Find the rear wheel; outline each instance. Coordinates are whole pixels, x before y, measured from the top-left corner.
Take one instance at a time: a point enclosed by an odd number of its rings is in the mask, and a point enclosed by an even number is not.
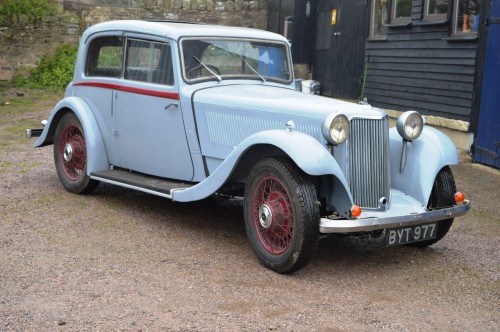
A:
[[[434,182],[428,205],[428,209],[435,209],[455,205],[454,195],[456,192],[456,188],[454,178],[450,168],[446,165],[438,174]],[[437,223],[437,235],[435,239],[412,243],[407,245],[421,248],[429,246],[439,241],[447,234],[453,223],[453,218],[444,220]]]
[[[314,186],[307,175],[300,170],[287,158],[268,158],[261,161],[252,169],[245,189],[244,212],[246,230],[252,246],[262,264],[272,270],[279,273],[290,273],[303,267],[308,263],[316,248],[319,236],[319,207]]]
[[[80,194],[89,193],[96,188],[99,182],[91,179],[87,174],[87,152],[84,134],[82,127],[78,119],[74,113],[67,113],[61,119],[58,124],[55,135],[54,144],[54,158],[57,174],[64,188],[70,192]]]

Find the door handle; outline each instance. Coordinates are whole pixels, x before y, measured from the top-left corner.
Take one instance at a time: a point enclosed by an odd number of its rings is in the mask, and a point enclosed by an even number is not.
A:
[[[177,108],[179,104],[179,102],[177,101],[175,101],[164,107],[164,110],[167,111],[172,107],[173,107]]]

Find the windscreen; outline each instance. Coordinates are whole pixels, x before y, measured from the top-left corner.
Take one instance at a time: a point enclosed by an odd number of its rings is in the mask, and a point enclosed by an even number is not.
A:
[[[287,45],[283,43],[238,39],[208,39],[185,39],[181,42],[184,78],[190,83],[201,80],[254,79],[266,81],[276,81],[288,84],[291,80],[291,71]]]

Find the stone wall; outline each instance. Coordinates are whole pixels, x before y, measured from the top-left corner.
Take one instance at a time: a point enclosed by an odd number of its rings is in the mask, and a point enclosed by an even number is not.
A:
[[[51,53],[62,43],[70,43],[74,44],[78,42],[81,29],[81,23],[79,18],[75,14],[61,12],[61,14],[56,16],[47,17],[40,21],[34,22],[29,22],[27,17],[22,17],[17,26],[8,26],[0,27],[0,80],[9,80],[11,79],[15,69],[35,66],[37,62],[42,55]]]
[[[223,0],[217,1],[207,0],[63,0],[58,0],[59,8],[59,15],[47,17],[35,22],[29,21],[27,17],[23,17],[15,26],[0,26],[0,80],[10,80],[17,69],[35,66],[40,57],[45,54],[51,54],[62,43],[76,44],[82,32],[88,27],[99,22],[120,19],[146,19],[187,21],[258,28],[265,29],[267,22],[267,0]]]

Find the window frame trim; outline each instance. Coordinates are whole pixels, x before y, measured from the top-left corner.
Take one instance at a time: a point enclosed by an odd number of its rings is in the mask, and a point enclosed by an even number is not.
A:
[[[370,12],[370,29],[369,36],[368,40],[386,40],[387,36],[387,31],[382,34],[375,34],[375,16],[377,8],[376,9],[376,4],[381,2],[381,0],[373,0],[371,1]],[[383,27],[387,27],[389,26],[389,22],[383,23],[385,22],[380,22]],[[390,16],[391,8],[388,8],[389,14],[388,16]]]
[[[168,40],[160,40],[150,39],[132,36],[124,36],[123,51],[123,58],[122,75],[120,78],[125,81],[132,82],[138,82],[148,84],[153,84],[163,86],[171,87],[175,86],[176,78],[175,80],[174,66],[173,55],[174,57],[173,51],[173,47],[172,43]],[[129,54],[128,50],[129,46],[129,41],[145,42],[155,44],[163,45],[167,45],[169,49],[172,69],[171,69],[173,82],[170,84],[152,82],[140,80],[136,80],[131,78],[127,78],[125,77],[128,66]]]
[[[458,31],[458,20],[460,3],[458,2],[462,0],[452,0],[451,20],[450,20],[452,24],[450,30],[450,36],[449,40],[473,40],[477,39],[478,31],[469,31],[465,32],[461,31]],[[483,5],[481,0],[480,5],[481,6]]]
[[[85,43],[90,43],[86,48],[85,52],[86,52],[85,56],[84,67],[81,73],[82,76],[88,78],[96,78],[119,79],[123,79],[124,72],[125,50],[124,48],[125,46],[126,37],[121,34],[99,34],[93,38],[87,39]],[[122,50],[121,59],[121,68],[119,77],[109,76],[95,76],[89,75],[89,62],[93,44],[96,40],[105,38],[121,38],[121,46]],[[99,58],[95,59],[98,63]]]
[[[422,22],[429,22],[429,24],[431,24],[435,22],[437,24],[444,24],[448,22],[449,21],[450,7],[450,2],[455,1],[453,0],[448,0],[447,7],[447,9],[445,13],[437,14],[428,14],[429,4],[430,4],[430,0],[423,0],[422,3],[423,3],[422,10]]]
[[[262,42],[284,46],[286,52],[283,54],[286,56],[287,68],[290,78],[287,80],[281,80],[276,78],[272,79],[266,79],[266,82],[270,82],[289,85],[293,83],[294,81],[293,61],[291,51],[290,44],[285,42],[274,40],[251,38],[232,37],[210,36],[189,36],[180,38],[178,42],[178,49],[179,55],[181,76],[184,82],[189,85],[195,84],[203,82],[213,81],[215,77],[211,77],[209,76],[201,78],[191,79],[187,78],[186,71],[185,72],[184,53],[183,42],[191,40],[230,40],[239,41],[244,40],[248,42]],[[235,76],[233,77],[225,76],[222,81],[227,80],[236,80],[240,79],[253,80],[260,80],[260,78],[251,76]]]

